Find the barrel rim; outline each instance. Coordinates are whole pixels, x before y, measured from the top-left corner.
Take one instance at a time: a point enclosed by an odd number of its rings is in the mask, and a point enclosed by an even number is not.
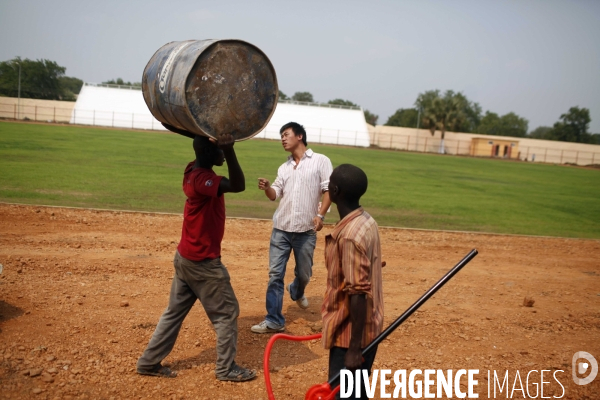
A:
[[[279,98],[279,89],[277,76],[273,64],[269,58],[260,48],[253,44],[240,39],[206,39],[204,40],[190,40],[193,41],[213,41],[213,43],[209,44],[202,52],[198,54],[198,57],[206,51],[207,51],[212,47],[222,42],[240,42],[252,47],[264,56],[267,61],[268,61],[269,67],[273,75],[275,84],[275,95],[274,106],[268,117],[260,129],[247,137],[234,140],[237,142],[248,140],[254,137],[264,130],[268,124],[276,110]],[[207,133],[199,126],[187,108],[186,112],[198,129],[200,131],[206,136],[214,139],[218,139],[218,135],[215,137]],[[187,74],[186,82],[189,78],[189,73],[197,61],[197,58],[191,65]],[[185,95],[186,102],[188,99],[187,92],[186,90]],[[180,41],[184,43],[188,41]],[[170,42],[166,44],[173,43],[174,42]]]

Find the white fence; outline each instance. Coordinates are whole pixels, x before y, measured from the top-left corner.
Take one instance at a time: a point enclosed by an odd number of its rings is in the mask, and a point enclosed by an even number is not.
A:
[[[81,125],[100,126],[129,129],[154,130],[166,131],[163,126],[148,113],[141,113],[93,110],[73,108],[74,103],[62,102],[72,107],[58,107],[53,105],[38,105],[58,103],[39,101],[39,104],[30,99],[22,99],[18,107],[15,99],[9,98],[0,98],[0,118],[14,120],[26,120],[44,122],[69,123]],[[369,143],[369,133],[363,130],[341,129],[305,125],[308,143],[318,143],[365,147],[372,145],[384,149],[439,153],[440,145],[440,137],[432,137],[428,134],[423,137],[407,134],[394,134],[386,132],[378,132],[379,126],[372,132]],[[525,161],[561,164],[590,165],[600,165],[600,146],[587,145],[582,150],[566,148],[573,143],[555,142],[551,144],[555,147],[544,146],[544,141],[538,144],[535,140],[520,140],[518,159]],[[471,143],[468,137],[459,139],[446,139],[444,145],[446,154],[459,155],[469,155]],[[279,140],[279,127],[290,120],[280,121],[273,117],[267,128],[255,136],[257,138]],[[302,122],[302,115],[297,120]],[[556,148],[561,145],[565,148]]]
[[[82,125],[101,126],[120,128],[151,130],[166,130],[151,114],[132,113],[112,111],[86,110],[74,108],[71,116],[70,123]]]

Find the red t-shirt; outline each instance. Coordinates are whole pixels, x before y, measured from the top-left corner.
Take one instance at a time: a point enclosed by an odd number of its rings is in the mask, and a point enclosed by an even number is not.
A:
[[[195,161],[191,161],[186,167],[183,180],[183,190],[187,198],[185,205],[181,240],[178,246],[178,250],[181,256],[187,259],[195,261],[201,261],[205,259],[213,259],[220,256],[222,239],[224,235],[225,221],[225,212],[224,195],[218,196],[218,190],[220,182],[223,177],[216,175],[212,169],[198,168],[193,169]]]

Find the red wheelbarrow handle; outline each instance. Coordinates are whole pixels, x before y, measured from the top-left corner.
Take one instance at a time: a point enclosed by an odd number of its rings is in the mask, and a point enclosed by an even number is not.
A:
[[[305,400],[333,400],[340,389],[340,386],[338,385],[332,390],[330,385],[327,381],[326,383],[314,385],[306,392]]]
[[[304,341],[320,339],[322,336],[321,332],[317,334],[308,336],[296,336],[285,334],[277,334],[273,335],[267,344],[264,355],[264,370],[265,382],[269,400],[275,400],[273,393],[270,379],[270,375],[269,360],[271,351],[274,344],[277,340],[282,339],[294,341]],[[323,385],[329,386],[327,383]]]

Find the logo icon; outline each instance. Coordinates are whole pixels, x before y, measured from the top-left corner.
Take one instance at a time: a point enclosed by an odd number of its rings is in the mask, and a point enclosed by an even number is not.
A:
[[[164,93],[166,86],[166,82],[173,64],[176,56],[185,47],[191,43],[187,42],[182,44],[171,52],[169,56],[164,64],[160,74],[158,75],[159,83],[159,89],[160,93]]]
[[[597,361],[590,353],[583,351],[579,351],[573,355],[572,364],[572,375],[574,382],[578,385],[585,385],[591,383],[596,377],[598,373],[598,365]],[[581,375],[585,374],[590,369],[589,375],[585,378],[579,378],[577,374]],[[577,361],[584,358],[586,362]]]
[[[205,183],[205,186],[210,187],[213,185],[213,181],[209,179],[209,181],[208,179]]]

